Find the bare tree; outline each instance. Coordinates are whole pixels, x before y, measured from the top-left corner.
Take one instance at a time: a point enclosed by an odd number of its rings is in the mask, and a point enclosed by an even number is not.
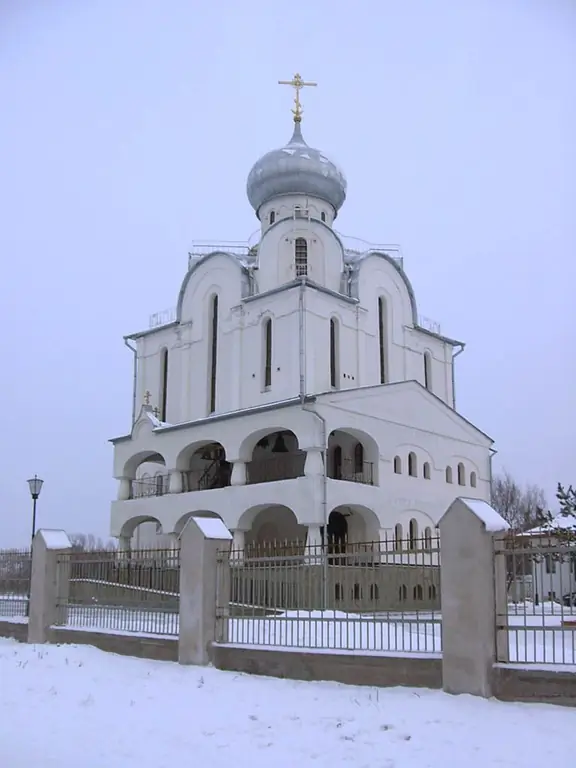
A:
[[[493,478],[491,495],[492,499],[492,505],[509,524],[513,532],[517,533],[526,531],[540,524],[547,506],[544,491],[538,486],[533,484],[523,487],[517,483],[509,472],[505,470]]]
[[[100,537],[97,537],[92,534],[76,533],[69,535],[73,550],[86,552],[103,551],[111,551],[116,549],[115,541],[110,540],[105,543]]]

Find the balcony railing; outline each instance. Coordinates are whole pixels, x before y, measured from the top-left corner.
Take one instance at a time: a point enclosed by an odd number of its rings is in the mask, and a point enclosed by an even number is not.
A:
[[[230,485],[232,466],[228,461],[216,460],[206,468],[201,470],[190,470],[184,473],[184,492],[207,490],[226,487]]]
[[[345,460],[340,464],[333,467],[329,475],[333,479],[372,485],[374,485],[374,478],[373,463],[369,462],[356,463],[352,460]]]
[[[159,475],[151,478],[132,480],[130,498],[132,499],[162,496],[168,492],[169,475]]]
[[[246,464],[247,479],[246,480],[247,484],[256,484],[268,482],[272,482],[300,477],[304,475],[304,468],[306,457],[306,452],[302,451],[297,453],[272,455],[269,457],[256,459]]]

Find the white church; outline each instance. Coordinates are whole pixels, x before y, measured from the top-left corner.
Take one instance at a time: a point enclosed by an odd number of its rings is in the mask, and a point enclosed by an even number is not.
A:
[[[134,352],[133,419],[130,433],[112,440],[119,492],[111,507],[111,536],[118,537],[120,548],[173,545],[191,515],[219,516],[233,534],[235,549],[255,543],[287,540],[321,544],[332,541],[364,542],[429,536],[449,504],[458,496],[490,500],[492,440],[455,410],[454,360],[465,345],[419,323],[416,301],[398,246],[379,246],[345,240],[333,227],[348,192],[344,173],[319,150],[308,146],[302,134],[299,92],[303,82],[298,74],[290,83],[296,90],[293,133],[287,144],[260,157],[248,175],[247,195],[260,224],[258,241],[244,246],[195,246],[181,285],[174,317],[124,339]]]

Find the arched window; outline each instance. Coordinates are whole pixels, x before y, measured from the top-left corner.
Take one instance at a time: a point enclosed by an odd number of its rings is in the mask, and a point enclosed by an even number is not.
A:
[[[431,549],[432,547],[432,530],[430,527],[426,527],[425,530],[424,534],[425,548],[427,549]]]
[[[418,524],[415,519],[411,519],[409,523],[409,546],[411,550],[415,550],[418,545]]]
[[[379,598],[379,588],[378,584],[374,583],[370,585],[370,599],[376,602]]]
[[[430,352],[426,351],[424,354],[424,377],[425,387],[430,391],[432,391],[432,357]]]
[[[445,472],[446,482],[448,483],[452,483],[453,481],[453,475],[451,466],[447,466]]]
[[[388,383],[388,361],[387,357],[388,343],[387,302],[385,298],[381,296],[378,300],[378,322],[379,344],[380,379],[380,383]]]
[[[330,318],[330,384],[332,388],[338,388],[339,381],[338,368],[339,337],[338,321],[334,318]]]
[[[395,456],[394,461],[394,471],[397,475],[402,473],[402,464],[401,459],[399,456]]]
[[[166,422],[167,395],[168,371],[168,352],[167,348],[163,348],[160,353],[160,388],[159,411],[159,421]]]
[[[354,451],[354,473],[362,473],[364,469],[364,449],[362,444],[359,442],[357,442]]]
[[[423,477],[426,479],[431,479],[431,474],[430,465],[428,462],[424,462],[423,467]]]
[[[401,551],[403,546],[403,530],[402,526],[399,522],[395,527],[395,532],[394,547],[396,551]]]
[[[414,600],[421,601],[423,598],[423,589],[421,585],[416,585],[413,589],[413,594]]]
[[[436,585],[431,584],[428,588],[428,598],[431,600],[435,600],[437,595]]]
[[[341,584],[339,583],[335,583],[335,601],[339,601],[343,599],[343,589]]]
[[[415,452],[410,452],[408,456],[408,471],[409,475],[413,477],[417,477],[417,458]]]
[[[457,469],[458,483],[461,487],[465,485],[465,470],[464,465],[463,463],[459,463]]]
[[[326,222],[326,214],[323,210],[321,213],[321,220],[322,222]]]
[[[399,599],[401,602],[407,600],[407,588],[404,584],[400,586],[399,591]]]
[[[210,373],[209,402],[209,412],[212,413],[216,410],[216,404],[217,368],[218,346],[218,295],[213,295],[211,303],[210,332],[209,354],[210,358],[210,363],[209,367]]]
[[[362,598],[362,591],[361,586],[359,583],[355,583],[353,589],[353,599],[357,601],[361,600]]]
[[[155,476],[155,487],[156,495],[159,496],[163,495],[164,489],[164,479],[163,475],[158,471]]]
[[[477,486],[477,477],[476,472],[472,471],[470,474],[470,486],[474,488],[478,487]]]
[[[263,373],[264,389],[268,389],[271,387],[272,379],[272,318],[267,318],[264,322],[264,369]]]
[[[270,211],[269,216],[269,225],[270,225],[274,224],[276,215],[275,212],[276,211]]]
[[[300,237],[295,240],[295,276],[298,277],[306,276],[308,273],[308,251],[306,239]]]

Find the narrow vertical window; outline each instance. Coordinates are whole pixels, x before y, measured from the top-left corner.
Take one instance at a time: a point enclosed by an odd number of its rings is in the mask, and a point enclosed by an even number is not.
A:
[[[458,484],[462,486],[466,485],[465,484],[465,469],[463,464],[459,463],[457,468]]]
[[[274,224],[275,220],[275,211],[271,211],[269,214],[269,225],[270,225]]]
[[[332,459],[333,463],[333,475],[334,479],[342,479],[342,450],[341,446],[337,445],[333,451],[333,455]]]
[[[330,318],[330,384],[332,388],[338,388],[338,382],[338,324],[336,318]]]
[[[448,483],[452,483],[453,481],[453,477],[452,470],[451,466],[447,466],[445,471],[446,481]]]
[[[364,469],[364,449],[362,443],[358,442],[355,447],[354,452],[354,472],[357,474],[361,474]]]
[[[216,411],[216,386],[217,380],[218,326],[218,296],[216,295],[212,298],[211,315],[211,321],[210,330],[211,334],[210,355],[210,386],[209,413]]]
[[[415,452],[410,452],[408,456],[408,472],[410,476],[415,477],[417,476],[417,458]]]
[[[417,549],[418,531],[418,525],[416,519],[411,519],[409,525],[409,545],[411,550]]]
[[[426,351],[424,354],[424,379],[425,387],[430,391],[432,391],[432,358],[430,352]]]
[[[470,475],[470,483],[471,487],[476,488],[477,486],[477,476],[475,472],[471,472]]]
[[[160,390],[159,407],[160,411],[159,415],[160,421],[166,422],[167,395],[168,373],[168,352],[167,348],[162,348],[160,355]]]
[[[272,380],[272,322],[271,318],[267,318],[264,323],[264,388],[268,390],[271,386]]]
[[[430,464],[426,461],[423,465],[423,477],[426,479],[430,479],[431,477]]]
[[[395,527],[394,547],[396,551],[401,551],[403,546],[403,531],[402,526],[399,522]]]
[[[306,239],[300,237],[295,240],[295,273],[296,277],[306,276],[308,273],[308,252]]]
[[[321,213],[321,220],[322,222],[326,222],[326,214],[323,210]]]
[[[402,464],[401,459],[399,456],[395,456],[394,461],[394,473],[399,474],[403,473],[402,472]]]
[[[387,307],[385,297],[379,297],[378,302],[378,315],[379,349],[380,371],[380,383],[384,384],[388,382],[387,358]]]

